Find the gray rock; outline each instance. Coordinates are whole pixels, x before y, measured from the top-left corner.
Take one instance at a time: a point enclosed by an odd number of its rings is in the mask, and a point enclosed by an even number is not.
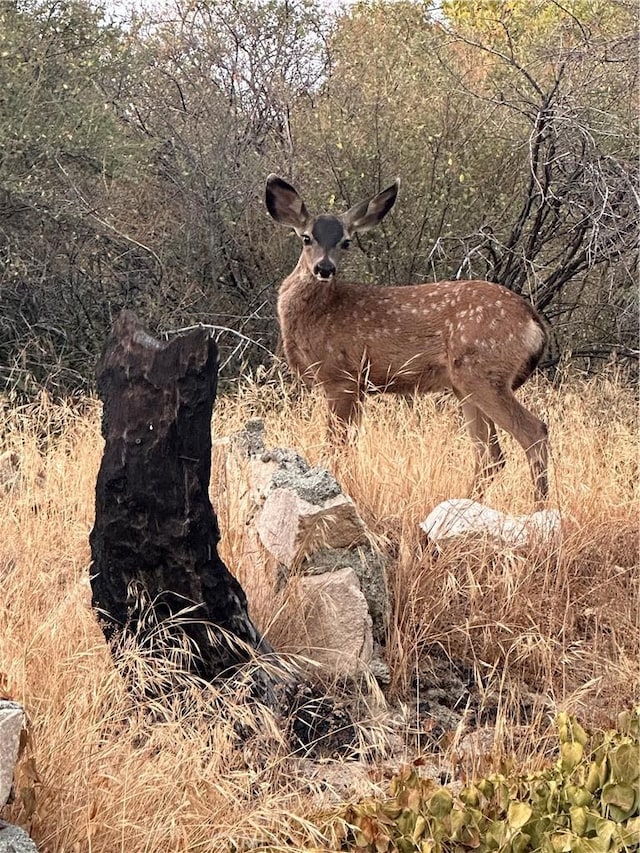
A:
[[[297,645],[301,653],[319,664],[324,671],[336,676],[356,677],[371,661],[373,649],[371,618],[356,575],[350,567],[333,572],[299,579],[297,589],[300,611],[304,616],[299,622],[300,636],[292,639],[293,644]]]
[[[38,849],[33,841],[27,833],[21,828],[0,820],[0,853],[38,853]]]
[[[264,421],[260,418],[255,418],[248,421],[243,429],[233,435],[232,440],[233,449],[237,451],[241,456],[248,457],[256,457],[262,455],[265,450],[265,428]]]
[[[381,644],[385,644],[390,611],[390,600],[387,579],[387,561],[384,556],[366,544],[351,548],[323,548],[311,554],[301,566],[301,572],[306,575],[311,575],[334,571],[349,567],[354,571],[358,578],[372,618],[374,639]]]
[[[367,543],[366,530],[350,498],[340,494],[319,504],[306,501],[292,488],[272,488],[268,493],[263,506],[256,519],[256,529],[263,545],[280,562],[288,568],[296,568],[309,556],[315,552],[327,548],[347,548]]]
[[[13,780],[13,772],[18,755],[21,732],[25,724],[25,717],[23,707],[18,703],[6,700],[0,700],[0,808],[5,804],[9,796]]]
[[[468,499],[449,499],[437,505],[420,526],[436,545],[459,541],[468,542],[473,539],[491,544],[495,549],[505,548],[524,549],[545,544],[555,547],[560,544],[562,534],[560,510],[543,509],[530,515],[513,516],[500,512],[481,503]]]
[[[326,501],[340,494],[342,490],[340,486],[333,476],[327,469],[319,467],[311,467],[306,460],[293,450],[289,448],[276,448],[263,453],[261,457],[263,463],[276,462],[278,466],[272,477],[272,487],[277,488],[287,488],[293,490],[306,502],[316,505],[321,505]]]
[[[376,656],[375,647],[374,648],[374,656],[370,662],[369,669],[371,673],[379,684],[386,686],[391,683],[391,673],[388,664],[381,657]]]
[[[273,486],[277,488],[291,488],[304,500],[314,505],[321,505],[326,501],[340,494],[342,489],[327,469],[312,468],[303,474],[291,471],[285,468],[279,468],[272,477]]]
[[[294,450],[291,448],[272,448],[265,451],[260,455],[263,462],[276,462],[279,468],[285,468],[295,474],[303,475],[307,473],[311,467],[307,461]]]
[[[248,487],[244,493],[245,506],[244,517],[270,557],[275,558],[278,567],[273,578],[273,589],[281,592],[287,584],[343,571],[353,572],[359,583],[360,597],[364,596],[372,626],[372,634],[378,644],[384,646],[390,611],[390,602],[387,581],[387,559],[371,546],[369,534],[351,498],[344,494],[335,477],[325,468],[311,466],[301,455],[291,448],[264,449],[264,423],[257,418],[233,437],[226,463],[226,478],[228,482],[244,479]],[[384,682],[389,676],[382,665],[379,669],[380,682]]]

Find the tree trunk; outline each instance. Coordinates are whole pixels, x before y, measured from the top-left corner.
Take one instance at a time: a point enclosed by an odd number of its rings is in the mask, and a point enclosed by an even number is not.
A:
[[[253,651],[272,651],[249,619],[246,596],[217,553],[220,531],[208,494],[211,462],[211,416],[216,394],[218,361],[217,345],[200,329],[163,343],[151,338],[131,312],[120,314],[98,364],[98,386],[104,409],[102,430],[106,445],[96,485],[96,517],[90,540],[93,562],[91,571],[92,603],[99,613],[107,641],[134,635],[138,644],[172,654],[182,649],[181,666],[209,681],[247,660]]]

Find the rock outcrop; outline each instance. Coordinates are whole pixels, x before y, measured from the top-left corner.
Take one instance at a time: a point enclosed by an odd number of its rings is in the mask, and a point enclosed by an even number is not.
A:
[[[7,700],[0,700],[0,808],[6,803],[9,797],[13,781],[14,770],[19,750],[21,733],[25,725],[25,715],[22,706],[15,702]]]
[[[385,665],[373,655],[375,649],[384,645],[389,612],[389,596],[386,578],[386,560],[373,546],[370,535],[351,498],[343,493],[340,485],[327,469],[312,466],[294,450],[265,448],[263,421],[254,420],[228,444],[227,477],[246,476],[247,519],[265,556],[270,555],[278,565],[276,589],[285,591],[297,614],[287,625],[290,645],[318,664],[323,672],[336,676],[353,676],[373,663],[373,669],[384,681]]]

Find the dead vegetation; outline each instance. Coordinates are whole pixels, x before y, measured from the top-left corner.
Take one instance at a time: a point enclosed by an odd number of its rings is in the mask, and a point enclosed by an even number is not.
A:
[[[371,400],[358,444],[339,460],[337,475],[392,561],[391,580],[395,603],[386,652],[392,678],[387,697],[393,713],[363,722],[363,739],[381,745],[399,734],[404,758],[412,760],[420,749],[433,754],[434,767],[455,775],[472,773],[482,759],[463,745],[464,733],[479,723],[496,727],[489,761],[513,760],[534,766],[547,744],[548,722],[558,708],[576,713],[587,724],[606,724],[634,700],[638,685],[638,471],[636,402],[625,382],[611,374],[586,381],[565,380],[556,388],[541,378],[525,391],[526,404],[549,422],[553,452],[550,505],[562,509],[567,534],[558,552],[527,555],[480,553],[460,548],[435,556],[417,526],[439,500],[464,495],[472,470],[470,447],[454,404],[440,397]],[[142,710],[126,692],[90,610],[88,534],[92,523],[95,478],[102,448],[98,403],[62,404],[43,398],[28,407],[2,405],[0,451],[17,454],[20,475],[4,480],[0,534],[0,690],[26,705],[32,737],[20,764],[16,799],[1,815],[28,828],[44,853],[314,849],[333,849],[323,832],[332,792],[343,793],[291,753],[281,731],[283,723],[217,688],[194,685],[171,707]],[[215,437],[233,433],[250,417],[265,417],[268,444],[294,446],[314,464],[327,458],[323,401],[280,380],[262,377],[219,399],[213,419]],[[227,482],[223,491],[219,471],[211,488],[223,535],[221,554],[248,592],[252,616],[276,648],[287,630],[272,596],[264,588],[261,555],[247,547],[241,516],[241,483]],[[461,723],[439,739],[430,729],[425,689],[448,658],[475,684],[472,702],[460,710]],[[530,511],[530,477],[521,449],[505,437],[508,465],[487,494],[487,503],[513,514]],[[358,784],[380,784],[386,771],[378,761]],[[154,672],[135,659],[142,682]]]

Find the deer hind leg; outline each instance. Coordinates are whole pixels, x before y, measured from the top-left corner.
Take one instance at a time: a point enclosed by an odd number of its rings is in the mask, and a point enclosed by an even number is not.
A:
[[[523,448],[527,456],[534,485],[536,504],[543,505],[548,495],[548,430],[546,425],[523,406],[515,397],[510,389],[497,390],[492,387],[485,386],[480,390],[473,394],[471,398],[487,417],[492,419],[495,423],[514,437]]]
[[[469,494],[481,501],[484,491],[493,478],[505,466],[505,459],[499,443],[494,421],[483,413],[478,407],[467,398],[460,398],[463,413],[468,431],[474,446],[476,460],[474,476]]]

